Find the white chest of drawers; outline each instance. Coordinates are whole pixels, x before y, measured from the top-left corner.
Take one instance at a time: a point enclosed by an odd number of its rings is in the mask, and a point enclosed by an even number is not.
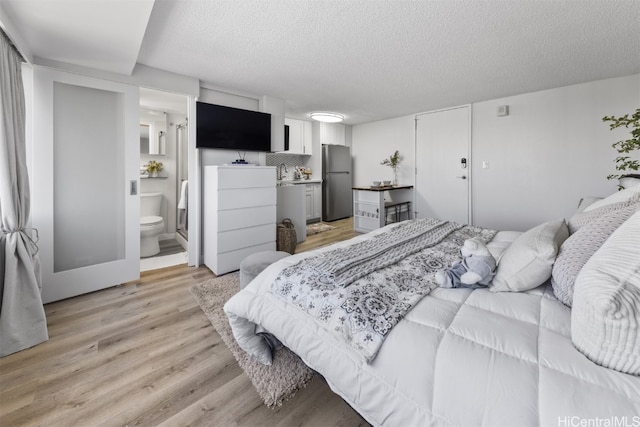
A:
[[[244,166],[204,166],[203,196],[204,262],[216,275],[222,274],[239,269],[240,262],[250,254],[267,250],[276,250],[276,167]]]

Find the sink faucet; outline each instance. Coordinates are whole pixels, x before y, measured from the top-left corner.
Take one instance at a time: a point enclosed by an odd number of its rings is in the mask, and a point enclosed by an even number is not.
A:
[[[278,170],[278,180],[282,180],[283,178],[282,168],[284,167],[284,172],[287,173],[288,171],[286,166],[287,165],[283,163],[279,165]]]

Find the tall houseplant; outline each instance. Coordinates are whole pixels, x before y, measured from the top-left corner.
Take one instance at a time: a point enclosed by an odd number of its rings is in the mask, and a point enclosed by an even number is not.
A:
[[[636,151],[640,151],[640,107],[632,115],[626,114],[620,117],[608,116],[603,117],[603,122],[610,122],[610,129],[612,130],[622,126],[626,128],[631,128],[631,138],[613,143],[611,147],[615,148],[619,155],[615,158],[616,170],[623,172],[619,174],[612,174],[607,177],[609,179],[618,179],[627,174],[626,171],[638,171],[640,168],[640,161],[636,159],[632,159],[628,154]]]

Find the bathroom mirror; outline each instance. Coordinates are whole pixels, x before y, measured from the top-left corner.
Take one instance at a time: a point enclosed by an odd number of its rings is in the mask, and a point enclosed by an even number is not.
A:
[[[167,121],[165,112],[145,109],[141,109],[140,122],[140,154],[166,155],[166,143]]]

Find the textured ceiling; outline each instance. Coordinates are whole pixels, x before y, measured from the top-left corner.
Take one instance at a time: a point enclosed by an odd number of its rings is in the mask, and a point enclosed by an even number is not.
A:
[[[640,1],[631,0],[569,1],[502,1],[410,1],[340,0],[168,1],[158,0],[155,4],[138,59],[140,63],[196,77],[214,85],[244,92],[283,98],[287,101],[287,115],[302,118],[313,110],[337,111],[347,116],[346,122],[354,124],[517,94],[640,72]]]
[[[313,110],[337,111],[346,115],[346,123],[354,124],[523,93],[640,72],[640,0],[431,0],[155,0],[93,0],[0,0],[0,5],[36,56],[129,75],[135,62],[197,78],[213,86],[258,96],[267,95],[287,100],[287,116],[303,118]]]

